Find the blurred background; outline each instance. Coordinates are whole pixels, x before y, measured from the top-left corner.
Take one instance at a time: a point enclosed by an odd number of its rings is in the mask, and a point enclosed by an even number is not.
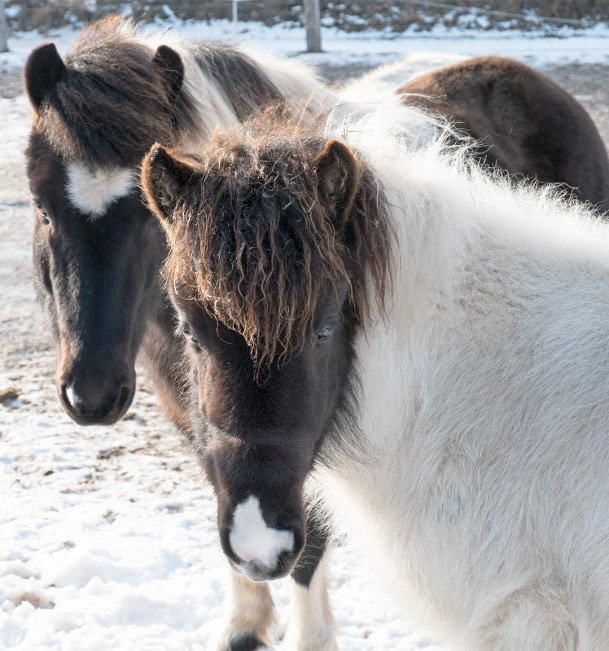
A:
[[[353,0],[335,1],[319,0],[320,21],[323,27],[334,27],[347,31],[360,31],[370,28],[399,33],[407,30],[426,31],[438,25],[482,30],[499,29],[531,30],[539,28],[540,23],[558,26],[567,24],[575,28],[586,28],[609,20],[609,4],[607,0],[492,0],[476,2],[472,0],[449,0],[445,3],[420,0]],[[178,19],[182,20],[211,21],[215,19],[232,19],[234,9],[232,0],[167,0],[163,2],[143,2],[139,0],[128,2],[109,2],[90,0],[5,0],[5,11],[9,30],[47,30],[71,24],[78,25],[110,13],[132,15],[135,19],[150,22]],[[287,0],[240,0],[237,4],[238,21],[260,21],[269,26],[279,23],[292,23],[296,26],[303,26],[305,19],[304,4]]]

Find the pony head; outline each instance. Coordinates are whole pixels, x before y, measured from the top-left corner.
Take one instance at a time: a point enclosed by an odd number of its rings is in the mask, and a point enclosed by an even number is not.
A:
[[[207,152],[197,156],[155,145],[142,165],[142,183],[147,199],[167,233],[170,249],[165,269],[170,295],[178,313],[183,334],[190,341],[196,432],[203,464],[218,497],[218,520],[222,547],[233,565],[253,580],[266,580],[286,575],[296,563],[304,544],[303,485],[308,474],[333,441],[352,451],[356,445],[351,424],[353,397],[357,389],[355,366],[355,339],[359,328],[375,304],[382,307],[389,271],[390,233],[378,196],[380,190],[354,152],[339,140],[326,141],[301,132],[282,139],[281,121],[271,126],[251,127],[239,142],[218,134]]]
[[[164,45],[154,50],[133,39],[126,23],[114,17],[85,28],[64,62],[51,42],[32,51],[25,68],[25,84],[33,111],[33,123],[27,151],[27,169],[37,217],[34,232],[34,261],[37,290],[51,317],[59,348],[57,386],[63,407],[78,424],[111,424],[123,416],[133,398],[135,387],[135,357],[143,337],[149,314],[161,309],[162,298],[157,287],[158,273],[166,252],[163,231],[144,204],[136,179],[141,158],[155,140],[170,144],[176,139],[174,114],[185,100],[179,99],[184,71],[179,54]]]

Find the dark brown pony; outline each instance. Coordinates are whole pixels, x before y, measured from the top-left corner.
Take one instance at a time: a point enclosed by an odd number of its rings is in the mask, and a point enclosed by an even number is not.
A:
[[[25,83],[35,116],[27,151],[27,170],[38,216],[34,234],[34,259],[38,292],[49,313],[59,343],[58,392],[64,409],[79,424],[111,424],[122,416],[131,402],[135,387],[134,360],[140,349],[161,395],[163,407],[180,426],[187,427],[189,421],[180,395],[184,381],[176,361],[181,344],[175,336],[172,312],[158,286],[158,271],[165,255],[165,238],[145,207],[136,181],[139,162],[154,140],[170,145],[207,137],[219,122],[240,120],[267,102],[280,100],[281,94],[266,72],[238,50],[207,43],[182,43],[175,49],[139,34],[130,24],[114,17],[86,27],[63,61],[52,43],[34,49],[26,64]]]
[[[222,549],[233,564],[254,582],[286,576],[297,561],[305,545],[302,482],[319,455],[320,443],[327,433],[341,433],[344,448],[357,449],[350,424],[353,393],[354,336],[371,308],[383,309],[385,288],[390,274],[390,233],[376,181],[343,144],[337,141],[326,143],[311,130],[303,130],[269,118],[233,147],[230,137],[217,136],[202,158],[156,146],[142,165],[142,182],[149,204],[165,226],[171,249],[166,264],[169,290],[190,347],[194,373],[195,435],[203,464],[218,497],[218,519]],[[240,535],[244,527],[263,530],[264,536]]]
[[[606,148],[591,118],[575,98],[546,76],[515,60],[496,56],[486,56],[469,59],[419,76],[398,88],[407,104],[424,108],[447,119],[480,142],[475,156],[488,164],[497,165],[519,177],[535,178],[541,183],[561,183],[571,188],[578,199],[589,202],[601,212],[609,212],[609,162]]]

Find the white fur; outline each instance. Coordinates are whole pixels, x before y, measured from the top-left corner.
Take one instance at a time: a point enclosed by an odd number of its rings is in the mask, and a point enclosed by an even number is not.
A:
[[[294,606],[285,639],[285,647],[291,651],[336,651],[337,647],[336,636],[336,627],[332,613],[327,590],[328,577],[327,566],[327,558],[324,556],[318,566],[308,587],[292,582],[291,587],[291,602]]]
[[[103,215],[111,204],[120,198],[127,195],[133,189],[135,181],[135,174],[133,170],[126,168],[118,168],[110,170],[97,170],[93,172],[81,165],[72,163],[67,166],[67,174],[68,178],[67,189],[68,196],[72,205],[83,213],[93,218]]]
[[[295,106],[300,106],[304,101],[308,103],[309,110],[316,110],[321,102],[327,97],[330,92],[328,88],[321,80],[315,69],[293,59],[281,59],[247,46],[240,46],[241,51],[251,57],[273,82],[283,96]]]
[[[231,548],[241,559],[247,563],[253,562],[260,563],[268,567],[274,567],[281,552],[292,550],[294,543],[294,535],[292,531],[274,529],[268,526],[263,519],[260,503],[257,497],[250,495],[246,500],[236,506],[233,515],[233,522],[229,537]]]
[[[268,584],[251,582],[242,575],[238,574],[232,570],[229,570],[229,584],[230,588],[225,603],[225,623],[219,634],[211,640],[207,646],[207,651],[225,651],[230,648],[233,641],[241,636],[254,634],[264,644],[270,647],[273,641],[273,629],[276,622],[273,602]]]
[[[582,207],[557,201],[549,190],[514,188],[502,177],[490,178],[476,168],[468,175],[459,152],[452,154],[438,138],[415,146],[399,137],[404,123],[420,123],[415,111],[395,105],[348,126],[346,140],[372,168],[384,186],[396,240],[394,273],[388,318],[375,318],[356,341],[359,375],[363,383],[357,415],[367,453],[365,463],[357,464],[349,457],[320,472],[322,492],[339,528],[375,562],[401,601],[455,649],[605,649],[609,639],[609,226]],[[342,123],[336,136],[346,133]]]

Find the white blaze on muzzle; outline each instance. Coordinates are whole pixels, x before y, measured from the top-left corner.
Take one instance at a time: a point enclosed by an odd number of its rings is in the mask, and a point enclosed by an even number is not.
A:
[[[134,171],[128,168],[117,168],[109,170],[97,170],[93,173],[86,167],[72,163],[67,166],[67,193],[70,201],[75,208],[93,218],[97,218],[104,214],[109,206],[115,201],[128,194],[134,188]]]
[[[252,495],[236,507],[233,516],[233,524],[229,537],[229,541],[231,548],[236,555],[246,563],[253,562],[259,563],[269,567],[275,567],[280,553],[292,551],[294,543],[294,532],[275,529],[267,526],[263,518],[258,498]]]

